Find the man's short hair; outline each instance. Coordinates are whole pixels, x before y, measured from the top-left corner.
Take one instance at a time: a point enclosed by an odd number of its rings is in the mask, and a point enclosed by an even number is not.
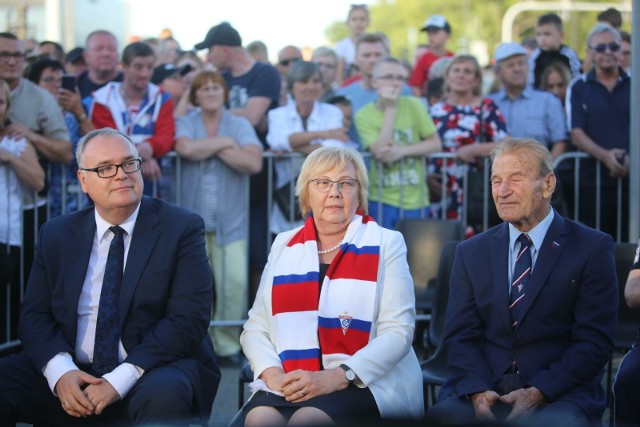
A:
[[[554,13],[549,13],[540,16],[537,21],[537,26],[548,25],[555,25],[558,30],[562,32],[563,30],[563,23],[561,17]]]
[[[155,57],[155,53],[151,46],[146,43],[140,42],[135,42],[126,46],[122,54],[122,63],[127,66],[131,64],[135,58],[140,57]]]
[[[587,40],[587,46],[590,47],[592,46],[592,40],[595,35],[606,33],[610,33],[614,35],[616,43],[620,44],[622,40],[620,34],[614,27],[607,23],[601,23],[596,24],[591,30],[588,35]]]
[[[98,29],[88,34],[85,40],[85,48],[87,47],[91,38],[97,35],[103,35],[112,37],[116,42],[117,44],[117,39],[115,35],[109,31],[107,30],[102,29]]]
[[[387,53],[391,52],[390,51],[390,46],[388,38],[382,33],[378,32],[374,33],[364,33],[357,39],[356,44],[356,52],[359,50],[359,46],[364,43],[368,43],[372,44],[377,43],[381,43],[385,48]]]
[[[46,40],[48,41],[43,41],[39,43],[40,48],[41,47],[49,45],[53,46],[55,52],[56,58],[57,59],[63,59],[64,61],[65,53],[63,47],[58,43],[57,42]]]
[[[135,144],[127,135],[123,133],[118,130],[111,128],[102,128],[90,132],[83,136],[78,143],[76,150],[76,157],[77,163],[80,167],[84,167],[84,164],[82,162],[82,157],[87,144],[94,138],[99,136],[112,137],[118,137],[126,141],[134,148],[134,152],[138,154],[137,148]]]
[[[17,36],[15,34],[8,32],[0,32],[0,38],[8,39],[13,40],[19,40]]]
[[[317,48],[312,52],[312,61],[318,60],[316,59],[320,57],[328,56],[332,57],[335,62],[337,63],[338,59],[336,52],[332,49],[328,47],[324,46],[321,46]]]
[[[630,44],[631,44],[631,34],[625,31],[619,31],[622,41],[626,42]]]
[[[382,57],[377,60],[374,64],[372,70],[372,74],[375,74],[375,71],[383,64],[391,64],[398,65],[404,67],[405,67],[404,63],[398,59],[394,57],[390,56],[385,56],[387,57]]]
[[[597,22],[605,22],[611,24],[615,28],[620,28],[622,24],[622,15],[620,11],[614,8],[608,8],[597,15]]]
[[[553,159],[551,154],[547,148],[542,143],[530,138],[517,138],[507,137],[501,141],[491,152],[491,160],[493,164],[497,158],[504,155],[515,154],[521,151],[527,151],[528,155],[532,156],[537,160],[538,168],[538,177],[542,178],[553,172]]]

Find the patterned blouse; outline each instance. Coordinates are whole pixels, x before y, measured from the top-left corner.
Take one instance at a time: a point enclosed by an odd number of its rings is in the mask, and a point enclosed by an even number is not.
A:
[[[506,123],[502,114],[494,102],[490,98],[485,98],[480,105],[468,106],[457,106],[445,101],[440,102],[430,107],[430,113],[443,144],[443,152],[456,152],[459,147],[477,142],[481,143],[499,141],[507,136]],[[453,159],[436,159],[429,160],[429,174],[440,174],[444,161],[446,161],[448,178],[446,184],[446,214],[442,214],[444,203],[441,199],[431,205],[431,216],[436,218],[455,219],[462,219],[463,197],[463,179],[466,165],[461,161]],[[481,163],[481,159],[470,165],[474,168]]]

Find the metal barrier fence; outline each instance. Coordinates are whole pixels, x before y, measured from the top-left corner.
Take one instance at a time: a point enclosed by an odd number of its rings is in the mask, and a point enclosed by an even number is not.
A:
[[[266,161],[267,196],[266,233],[264,252],[269,253],[273,232],[274,214],[277,210],[273,194],[276,181],[276,170],[283,170],[290,174],[288,178],[280,176],[280,182],[286,181],[290,187],[289,213],[284,218],[288,229],[301,224],[296,219],[295,180],[305,156],[295,153],[278,154],[269,152],[263,154]],[[49,183],[56,182],[59,188],[49,188],[49,195],[59,193],[60,201],[60,209],[55,209],[51,201],[45,205],[46,200],[33,195],[26,197],[40,200],[40,205],[46,206],[45,213],[46,218],[90,205],[87,196],[82,193],[79,185],[66,174],[66,165],[52,164],[48,171]],[[182,196],[182,168],[181,159],[173,152],[164,158],[164,169],[168,172],[164,178],[152,183],[152,194],[181,206]],[[442,202],[446,201],[448,189],[446,184],[449,173],[448,161],[455,159],[455,153],[436,153],[431,155],[416,159],[423,164],[419,169],[423,173],[417,178],[421,197],[421,218],[438,218],[433,211],[426,209],[429,205],[427,183],[428,164],[437,160],[442,160],[441,173],[443,177],[440,189]],[[573,176],[573,184],[572,209],[567,216],[580,221],[582,214],[579,209],[581,197],[581,167],[583,161],[590,159],[588,155],[576,152],[563,154],[557,158],[554,165],[556,169],[561,166],[570,169]],[[490,161],[486,158],[482,170],[482,230],[489,227],[489,212],[493,202],[490,196]],[[616,200],[617,216],[616,241],[623,241],[621,208],[624,200],[622,180],[617,180],[617,196]],[[12,322],[12,311],[18,309],[10,305],[12,288],[6,287],[6,307],[3,314],[5,321],[5,336],[9,338]],[[464,170],[463,203],[461,222],[466,225],[469,213],[467,202],[470,196],[468,192],[469,168],[463,163]],[[595,228],[601,228],[601,187],[595,185]],[[33,223],[26,223],[23,218],[23,227],[32,227],[33,234],[37,239],[38,225],[41,221],[39,209],[34,209]],[[211,321],[212,326],[237,326],[243,324],[244,319]],[[4,342],[0,342],[0,351],[20,343],[14,336]],[[379,173],[376,200],[382,200],[383,176]],[[20,268],[19,290],[21,299],[24,294],[25,282],[23,272]],[[600,163],[596,162],[596,182],[601,182],[603,172]],[[368,166],[376,160],[368,153],[362,153]],[[402,204],[404,178],[400,176],[400,199]],[[54,168],[60,168],[57,181],[51,179]],[[251,222],[257,220],[247,214],[247,236]],[[411,159],[401,159],[400,175],[405,169],[405,163]],[[21,264],[25,263],[24,242],[20,254]],[[246,185],[246,196],[247,204],[250,197],[250,188]],[[383,165],[378,163],[379,171]],[[404,211],[400,209],[401,219]],[[441,213],[447,210],[441,209]]]

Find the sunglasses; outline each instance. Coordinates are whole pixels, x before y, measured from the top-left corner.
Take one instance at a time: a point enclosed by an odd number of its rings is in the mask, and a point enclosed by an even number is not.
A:
[[[612,43],[606,44],[599,44],[591,47],[591,49],[598,53],[605,53],[607,49],[611,51],[612,52],[616,52],[620,49],[621,45],[617,43],[613,42]]]
[[[300,58],[292,58],[288,59],[284,59],[279,61],[279,65],[284,66],[289,66],[289,65],[298,61],[303,60]]]

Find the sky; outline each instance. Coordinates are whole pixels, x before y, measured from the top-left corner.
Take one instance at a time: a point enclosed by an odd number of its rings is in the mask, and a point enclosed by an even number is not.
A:
[[[238,30],[245,46],[252,41],[261,40],[268,46],[270,60],[276,60],[278,50],[289,44],[313,48],[329,44],[323,33],[333,21],[345,21],[351,1],[345,0],[203,0],[131,0],[129,4],[130,12],[129,20],[131,34],[143,37],[158,36],[164,28],[170,28],[183,49],[192,49],[193,45],[203,40],[208,30],[213,26],[223,21],[227,21]],[[376,0],[358,0],[358,3],[372,4]]]

